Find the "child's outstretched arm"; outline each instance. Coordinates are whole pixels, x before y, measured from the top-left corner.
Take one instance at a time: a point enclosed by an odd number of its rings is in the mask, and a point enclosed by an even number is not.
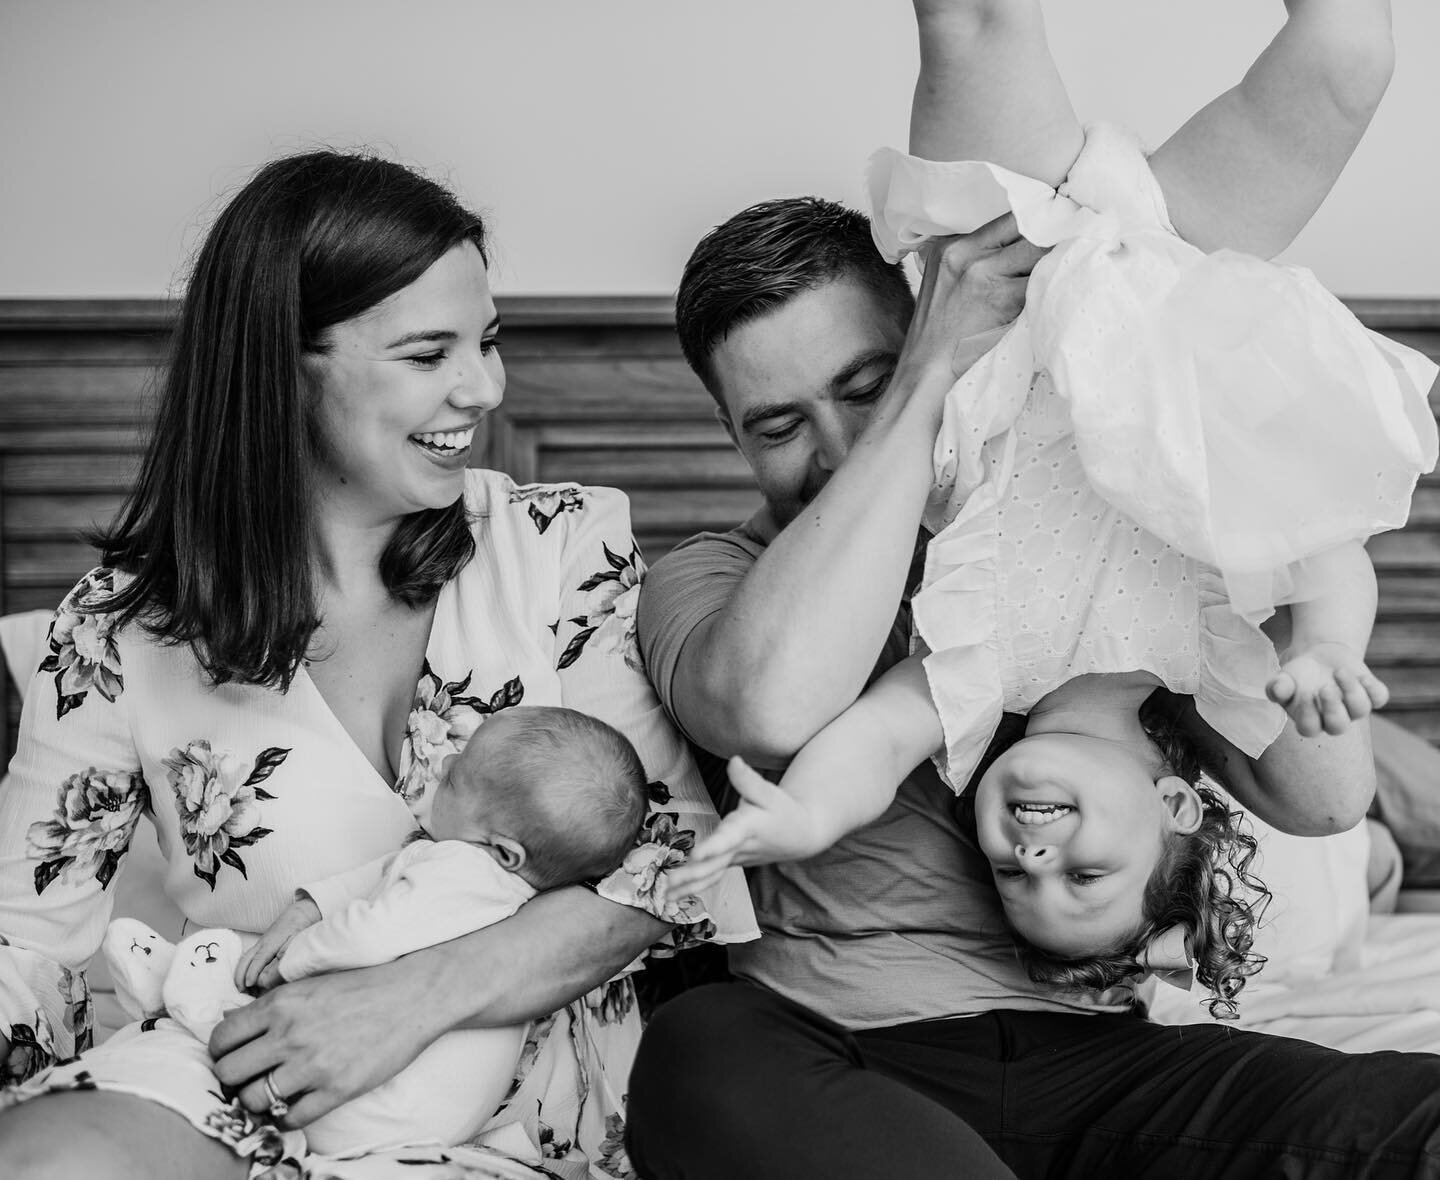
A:
[[[1388,690],[1363,661],[1378,605],[1375,572],[1360,541],[1352,541],[1307,559],[1308,572],[1321,590],[1314,598],[1292,605],[1288,619],[1281,613],[1267,627],[1281,660],[1281,671],[1267,688],[1270,698],[1285,708],[1301,737],[1343,734],[1353,721],[1365,718],[1388,702]]]
[[[1082,147],[1083,133],[1048,48],[1039,0],[914,0],[920,43],[920,67],[911,112],[910,153],[933,161],[984,160],[1059,186]]]
[[[887,809],[906,774],[943,744],[943,731],[929,692],[921,659],[913,656],[886,672],[851,706],[805,745],[790,764],[778,786],[761,777],[738,757],[729,760],[729,776],[742,801],[694,851],[688,861],[668,874],[667,891],[677,897],[699,892],[718,880],[727,867],[804,859],[823,851],[847,833],[877,819]]]
[[[1182,237],[1206,251],[1227,247],[1268,258],[1284,249],[1312,216],[1350,158],[1389,84],[1394,59],[1389,0],[1285,0],[1289,20],[1237,85],[1201,109],[1151,156],[1151,165],[1164,191],[1173,223]]]

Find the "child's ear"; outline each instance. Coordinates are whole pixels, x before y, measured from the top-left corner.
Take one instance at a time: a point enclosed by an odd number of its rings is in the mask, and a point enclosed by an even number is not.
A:
[[[1204,817],[1203,804],[1194,786],[1177,776],[1169,775],[1158,780],[1156,786],[1171,817],[1173,831],[1187,835],[1193,833],[1200,827]]]
[[[527,857],[523,845],[512,838],[504,836],[491,836],[480,842],[488,849],[502,868],[509,872],[517,872],[525,863]]]

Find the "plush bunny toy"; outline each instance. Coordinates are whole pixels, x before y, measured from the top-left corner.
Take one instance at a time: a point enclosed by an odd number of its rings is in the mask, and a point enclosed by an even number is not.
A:
[[[123,917],[111,922],[101,945],[116,985],[117,999],[132,1019],[142,1020],[168,1015],[204,1043],[226,1012],[250,1002],[250,998],[236,987],[233,976],[243,950],[240,936],[230,929],[206,929],[191,934],[173,945],[141,921]]]

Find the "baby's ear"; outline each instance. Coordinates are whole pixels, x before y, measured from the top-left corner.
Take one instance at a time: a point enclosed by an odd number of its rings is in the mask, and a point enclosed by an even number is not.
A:
[[[163,1012],[162,988],[175,954],[175,946],[143,922],[128,917],[111,922],[102,941],[102,949],[116,987],[116,996],[122,1008],[132,1019],[141,1020],[157,1016]]]
[[[1194,786],[1178,776],[1168,775],[1158,780],[1156,786],[1171,817],[1173,831],[1186,835],[1192,834],[1200,827],[1204,817],[1204,807],[1198,792]]]

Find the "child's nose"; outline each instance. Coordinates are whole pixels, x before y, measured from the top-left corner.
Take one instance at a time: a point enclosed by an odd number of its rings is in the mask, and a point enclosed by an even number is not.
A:
[[[1021,844],[1016,846],[1015,851],[1017,858],[1022,861],[1029,860],[1040,861],[1051,855],[1053,849],[1048,845],[1042,845],[1028,846]]]

